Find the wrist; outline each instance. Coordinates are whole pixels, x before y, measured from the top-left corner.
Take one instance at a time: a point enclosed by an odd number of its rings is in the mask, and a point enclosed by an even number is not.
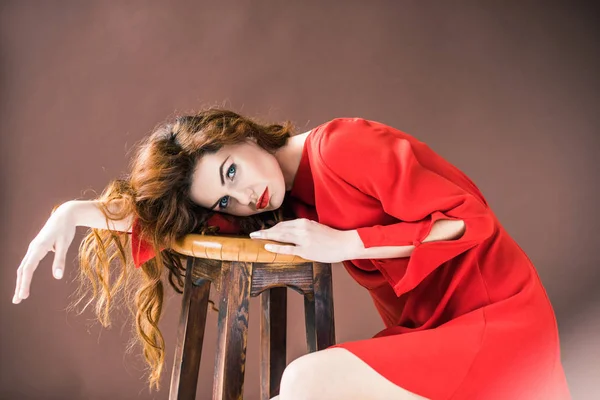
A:
[[[360,259],[362,254],[365,249],[363,242],[358,234],[357,230],[350,230],[346,231],[342,231],[343,235],[342,242],[342,246],[344,253],[344,260]]]
[[[75,211],[76,205],[74,200],[71,200],[61,204],[53,209],[52,215],[56,215],[61,218],[67,219],[72,223],[77,226],[76,215]]]

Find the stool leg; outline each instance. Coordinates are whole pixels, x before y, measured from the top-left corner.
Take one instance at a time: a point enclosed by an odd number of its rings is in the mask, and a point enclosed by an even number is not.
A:
[[[218,321],[218,335],[216,351],[215,376],[213,387],[213,400],[242,400],[246,355],[249,309],[252,269],[252,263],[222,261],[221,288]]]
[[[281,378],[286,365],[286,327],[287,305],[287,287],[275,287],[262,292],[260,297],[261,307],[260,333],[261,343],[260,355],[259,356],[261,381],[260,386],[260,400],[268,400],[279,394]]]
[[[334,313],[332,285],[332,280],[331,265],[326,263],[313,262],[314,302],[316,346],[316,350],[322,350],[335,344],[335,336]]]
[[[211,281],[202,278],[197,282],[192,282],[193,257],[187,257],[186,274],[178,333],[177,344],[175,350],[169,397],[170,400],[191,400],[195,399],[205,326]]]
[[[310,353],[315,352],[317,348],[316,341],[315,316],[315,302],[314,295],[312,292],[305,294],[304,299],[305,321],[305,325],[307,345],[307,351]]]

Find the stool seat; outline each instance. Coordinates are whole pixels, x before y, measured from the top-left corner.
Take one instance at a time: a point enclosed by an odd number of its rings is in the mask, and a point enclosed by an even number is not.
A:
[[[192,257],[215,260],[260,263],[275,263],[298,264],[312,262],[295,255],[279,254],[268,251],[264,249],[264,245],[268,243],[279,244],[283,243],[269,240],[259,239],[251,239],[247,236],[222,235],[218,236],[195,234],[188,234],[174,244],[171,248],[178,253]]]

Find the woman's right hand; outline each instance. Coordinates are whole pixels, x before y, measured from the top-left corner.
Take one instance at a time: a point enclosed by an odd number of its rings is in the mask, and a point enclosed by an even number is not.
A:
[[[56,279],[61,279],[64,272],[67,251],[74,238],[76,231],[76,225],[70,202],[66,202],[58,207],[52,214],[36,237],[32,241],[29,246],[27,252],[20,265],[17,271],[17,277],[15,293],[12,302],[16,304],[20,303],[22,299],[28,298],[33,274],[42,259],[51,251],[55,252],[52,268],[53,274]]]

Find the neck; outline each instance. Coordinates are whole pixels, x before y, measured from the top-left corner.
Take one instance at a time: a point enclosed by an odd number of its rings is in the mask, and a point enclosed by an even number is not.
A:
[[[286,145],[276,151],[274,155],[278,162],[282,171],[284,178],[286,189],[288,192],[293,186],[294,180],[299,167],[306,138],[311,131],[308,131],[291,137],[286,144]]]

